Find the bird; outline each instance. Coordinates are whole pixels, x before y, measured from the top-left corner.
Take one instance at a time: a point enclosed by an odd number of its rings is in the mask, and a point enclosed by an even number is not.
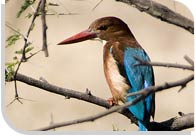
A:
[[[113,103],[116,104],[120,101],[124,103],[131,102],[138,97],[136,96],[127,96],[127,94],[135,92],[144,89],[147,91],[146,87],[147,88],[154,85],[154,74],[152,66],[146,66],[136,65],[140,63],[136,58],[142,59],[144,61],[150,61],[149,57],[145,51],[138,42],[126,23],[120,19],[116,17],[112,16],[107,16],[109,17],[104,17],[97,19],[93,22],[91,24],[87,29],[64,40],[57,45],[71,44],[88,40],[92,40],[97,39],[101,40],[103,44],[103,64],[105,77],[112,95],[112,98],[108,99],[109,103],[112,105]],[[154,119],[155,109],[155,94],[151,94],[145,98],[134,105],[128,107],[128,110],[137,118],[138,122],[139,131],[148,131],[151,117]]]

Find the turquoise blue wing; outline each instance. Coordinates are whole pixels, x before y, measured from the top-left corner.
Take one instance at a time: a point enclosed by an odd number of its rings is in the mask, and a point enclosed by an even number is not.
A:
[[[135,58],[136,57],[146,61],[150,61],[149,57],[148,56],[143,49],[133,48],[127,47],[124,52],[124,66],[127,76],[129,82],[131,87],[128,92],[128,93],[135,92],[148,87],[154,85],[154,81],[153,70],[151,66],[134,66],[139,63]],[[154,111],[154,95],[151,95],[146,98],[146,99],[139,102],[135,105],[134,106],[130,106],[129,109],[140,121],[149,122],[151,114],[153,117]],[[132,97],[127,97],[126,101],[131,101],[137,97],[135,96],[130,96]]]

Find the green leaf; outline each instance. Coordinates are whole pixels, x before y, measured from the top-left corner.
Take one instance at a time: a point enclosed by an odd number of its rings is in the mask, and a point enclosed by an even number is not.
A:
[[[6,48],[16,43],[16,41],[20,39],[20,35],[18,34],[14,34],[10,36],[6,39],[7,44],[6,47]]]
[[[27,47],[25,51],[25,53],[27,53],[34,49],[34,47],[32,45],[31,47]]]
[[[9,62],[5,63],[5,64],[7,68],[12,68],[16,66],[14,65],[16,65],[20,62],[18,60],[14,62]]]
[[[15,54],[22,54],[23,53],[23,49],[19,49],[21,50],[15,51]]]
[[[14,72],[10,72],[9,70],[9,73],[6,69],[5,77],[5,81],[9,82],[10,80],[11,82],[14,77]]]
[[[31,46],[30,48],[30,46],[25,49],[25,53],[27,53],[34,49],[35,48]],[[23,53],[23,49],[21,49],[17,51],[14,52],[17,54],[22,54]]]
[[[15,67],[19,62],[18,60],[14,62],[9,62],[5,64],[6,66],[5,80],[6,81],[11,81],[13,79]]]
[[[24,11],[36,1],[34,0],[25,0],[23,4],[20,9],[20,10],[17,14],[17,18],[19,18]]]
[[[32,14],[33,13],[27,13],[29,14],[24,17],[28,18],[31,18]]]

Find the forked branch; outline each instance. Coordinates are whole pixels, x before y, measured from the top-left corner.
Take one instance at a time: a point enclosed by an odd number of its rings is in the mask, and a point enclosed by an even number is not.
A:
[[[47,82],[43,82],[24,75],[18,73],[16,77],[16,80],[20,81],[29,85],[37,87],[46,91],[64,96],[71,98],[74,98],[98,105],[106,108],[110,108],[104,112],[98,114],[91,117],[85,117],[87,118],[77,120],[77,122],[81,123],[84,122],[94,120],[105,116],[110,114],[114,112],[121,111],[121,109],[123,109],[129,106],[134,104],[143,99],[148,95],[152,93],[175,87],[180,86],[185,86],[191,81],[194,79],[194,75],[190,75],[189,77],[174,82],[166,83],[162,85],[156,86],[152,86],[146,89],[140,90],[138,94],[133,94],[138,96],[134,101],[123,104],[125,105],[118,106],[114,106],[111,109],[109,103],[105,100],[92,95],[90,95],[76,91],[59,87],[52,85]],[[60,127],[64,126],[71,125],[71,123],[75,124],[75,121],[70,121],[69,123],[65,122],[60,123]],[[49,126],[49,129],[52,128],[51,129],[59,127],[59,124],[54,124],[51,126],[53,127]],[[44,128],[38,130],[49,130],[44,127]]]

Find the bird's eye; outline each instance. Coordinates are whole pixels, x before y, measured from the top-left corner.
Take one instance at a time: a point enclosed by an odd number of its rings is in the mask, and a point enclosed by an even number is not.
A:
[[[103,25],[99,27],[98,30],[107,30],[108,26],[104,25]]]

